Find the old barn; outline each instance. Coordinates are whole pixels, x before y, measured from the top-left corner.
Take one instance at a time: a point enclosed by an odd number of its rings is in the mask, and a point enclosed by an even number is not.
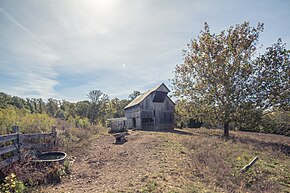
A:
[[[126,124],[127,128],[137,129],[144,130],[155,130],[174,129],[174,107],[175,105],[173,101],[169,98],[168,94],[170,91],[163,82],[162,84],[156,87],[149,90],[136,98],[130,103],[125,107]]]

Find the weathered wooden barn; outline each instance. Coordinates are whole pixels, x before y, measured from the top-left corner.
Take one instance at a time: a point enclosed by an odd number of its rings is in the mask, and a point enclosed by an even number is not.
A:
[[[126,122],[126,128],[145,130],[159,130],[174,129],[174,108],[175,104],[167,95],[170,91],[163,82],[162,84],[154,88],[149,90],[136,98],[130,103],[125,107],[125,115],[127,119]]]

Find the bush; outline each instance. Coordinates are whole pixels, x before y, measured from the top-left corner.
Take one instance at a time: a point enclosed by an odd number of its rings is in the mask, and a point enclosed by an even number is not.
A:
[[[23,133],[35,133],[46,132],[50,132],[52,127],[55,123],[55,119],[50,117],[46,114],[41,114],[37,113],[31,115],[27,109],[18,109],[14,107],[10,107],[6,109],[0,109],[0,129],[1,127],[0,133],[1,135],[11,133],[12,126],[17,125],[21,128],[20,132]]]
[[[0,188],[3,193],[12,193],[10,192],[20,193],[24,192],[26,189],[26,188],[23,182],[18,180],[17,179],[15,174],[13,173],[9,174],[11,175],[6,176],[4,181],[1,185]]]
[[[283,135],[290,136],[290,112],[288,111],[277,111],[266,115],[263,117],[263,121],[260,128],[260,132],[278,134]]]

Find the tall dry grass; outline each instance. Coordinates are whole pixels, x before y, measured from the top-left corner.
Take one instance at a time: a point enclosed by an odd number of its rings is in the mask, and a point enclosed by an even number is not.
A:
[[[195,179],[213,187],[221,188],[227,192],[281,192],[289,190],[290,186],[290,166],[289,155],[290,139],[281,136],[262,134],[236,132],[232,132],[230,140],[222,138],[221,131],[217,130],[198,129],[193,131],[194,136],[191,138],[184,141],[183,144],[189,149]],[[240,171],[242,167],[250,162],[256,155],[260,158],[253,167],[247,172],[243,174]]]

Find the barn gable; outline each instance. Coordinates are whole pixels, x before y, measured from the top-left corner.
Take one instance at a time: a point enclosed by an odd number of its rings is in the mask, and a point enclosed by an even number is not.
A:
[[[124,108],[125,110],[136,105],[138,105],[152,93],[157,96],[154,102],[156,101],[156,102],[161,100],[160,97],[162,97],[164,98],[162,102],[163,102],[166,97],[168,92],[170,92],[170,91],[166,86],[163,82],[162,84],[145,92],[137,97],[132,101]],[[171,101],[173,104],[175,103],[171,100]]]
[[[141,129],[157,130],[164,129],[172,129],[174,126],[174,103],[167,95],[170,91],[163,82],[162,84],[154,88],[153,88],[142,94],[135,99],[129,104],[125,108],[125,115],[127,119],[126,125],[128,128]]]

